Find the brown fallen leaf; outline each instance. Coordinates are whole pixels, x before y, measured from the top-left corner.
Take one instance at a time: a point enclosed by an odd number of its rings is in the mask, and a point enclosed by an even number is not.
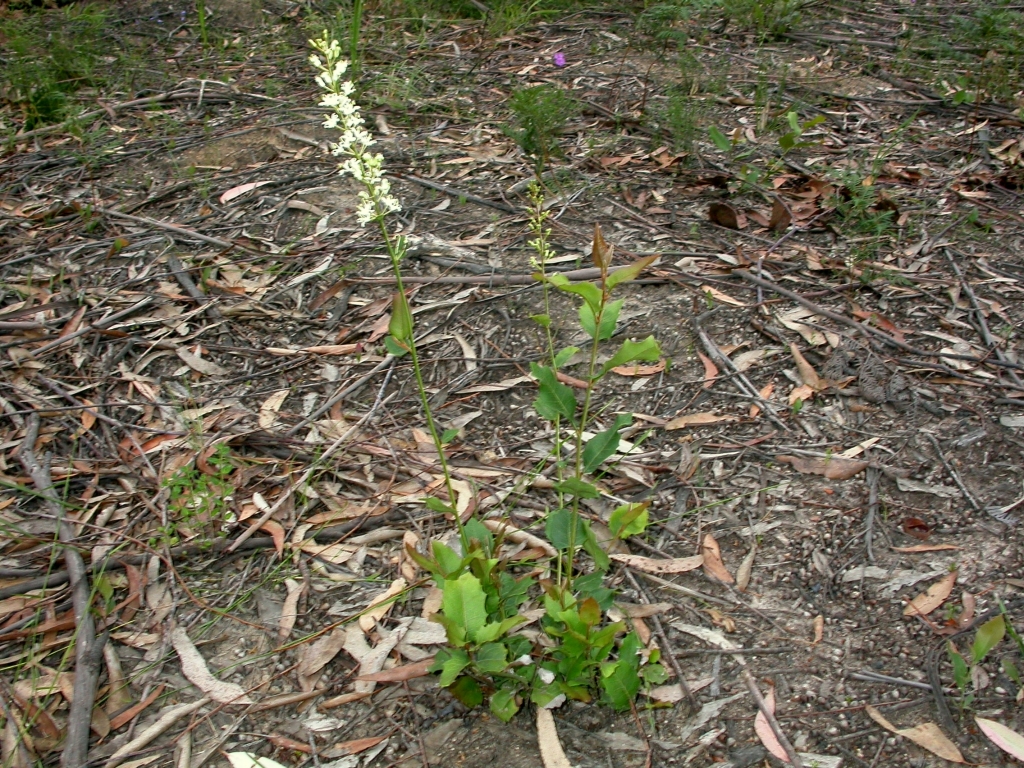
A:
[[[710,204],[708,213],[710,221],[723,227],[736,230],[744,228],[747,226],[746,216],[741,212],[729,204],[720,202]]]
[[[619,375],[633,377],[642,377],[654,375],[665,370],[666,366],[666,362],[664,359],[657,363],[652,365],[638,365],[640,364],[618,366],[611,369],[611,371]]]
[[[726,584],[734,584],[734,579],[723,563],[719,546],[714,537],[710,533],[705,535],[701,548],[701,552],[703,559],[703,568],[706,576],[715,581]]]
[[[893,551],[904,553],[917,553],[937,551],[959,550],[960,546],[949,544],[922,544],[920,545],[914,545],[906,547],[892,547]]]
[[[799,472],[807,474],[816,474],[821,475],[831,480],[847,480],[869,467],[869,462],[856,460],[835,456],[829,458],[803,457],[784,455],[776,455],[776,461],[790,464]]]
[[[764,712],[759,709],[755,717],[754,726],[755,733],[766,749],[775,757],[784,763],[789,764],[789,756],[772,729]],[[765,706],[769,713],[774,715],[775,709],[775,696],[774,687],[770,687],[765,695]]]
[[[788,404],[793,407],[797,401],[803,402],[812,398],[815,392],[814,389],[807,385],[803,385],[793,388],[788,397]]]
[[[388,736],[379,736],[375,737],[365,737],[351,740],[332,745],[332,754],[350,755],[354,755],[376,746],[386,739]]]
[[[727,415],[720,415],[709,412],[700,412],[676,417],[665,424],[664,428],[668,430],[673,430],[716,423],[737,421],[738,417]]]
[[[822,391],[827,385],[825,381],[821,379],[813,367],[804,357],[795,343],[791,343],[790,348],[791,353],[796,363],[799,375],[804,384],[810,387],[815,391]]]
[[[719,373],[717,366],[713,363],[711,359],[698,351],[697,354],[704,367],[704,375],[703,388],[708,389],[713,385]]]
[[[813,624],[814,635],[813,644],[817,645],[823,640],[824,623],[824,619],[823,615],[819,614],[814,617]]]
[[[640,556],[623,554],[610,554],[610,559],[636,569],[652,574],[673,574],[687,572],[702,567],[705,558],[701,555],[689,557],[668,559],[657,559]]]
[[[773,206],[771,218],[768,224],[768,228],[774,231],[780,231],[785,229],[792,221],[792,215],[790,210],[777,196],[773,202]]]
[[[865,705],[865,711],[873,720],[887,730],[910,740],[919,746],[948,761],[958,763],[965,763],[964,758],[956,746],[950,741],[936,724],[929,722],[920,724],[912,728],[906,729],[900,729],[887,720],[877,709],[870,705]]]
[[[920,540],[925,540],[930,537],[932,530],[923,519],[915,517],[906,517],[901,522],[901,527],[904,533]]]
[[[943,578],[929,587],[927,591],[913,598],[903,610],[903,616],[927,615],[944,603],[951,593],[958,575],[958,571],[952,571]]]

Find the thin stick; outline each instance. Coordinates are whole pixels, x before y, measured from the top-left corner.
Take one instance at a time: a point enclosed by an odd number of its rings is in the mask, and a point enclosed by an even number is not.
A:
[[[87,571],[82,556],[75,547],[75,533],[65,514],[65,508],[54,488],[48,467],[37,458],[34,451],[41,420],[37,414],[30,414],[26,420],[26,434],[18,452],[20,460],[50,512],[58,520],[58,539],[64,546],[64,557],[72,591],[72,600],[77,630],[75,641],[75,676],[64,748],[61,757],[61,764],[66,768],[80,768],[88,763],[89,740],[92,709],[95,701],[99,672],[99,662],[106,639],[105,634],[97,640],[94,621],[90,610],[91,594]]]

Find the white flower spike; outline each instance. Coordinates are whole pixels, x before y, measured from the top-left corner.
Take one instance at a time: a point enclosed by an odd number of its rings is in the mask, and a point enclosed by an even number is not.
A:
[[[348,68],[348,61],[341,58],[341,47],[337,40],[328,40],[326,31],[322,38],[309,41],[312,47],[322,55],[311,54],[309,61],[317,71],[316,82],[325,92],[319,105],[330,110],[322,125],[329,129],[337,129],[342,133],[339,141],[331,145],[332,154],[346,158],[339,166],[339,173],[351,175],[365,188],[359,192],[360,202],[356,212],[359,222],[364,225],[374,221],[380,224],[389,213],[401,211],[401,204],[390,192],[390,183],[383,175],[383,155],[368,151],[375,142],[365,127],[359,106],[350,98],[355,89],[352,82],[343,78]]]

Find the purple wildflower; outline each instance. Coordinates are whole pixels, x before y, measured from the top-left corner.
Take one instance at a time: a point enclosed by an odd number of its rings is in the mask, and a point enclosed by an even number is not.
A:
[[[553,56],[553,61],[556,67],[561,68],[566,66],[566,60],[565,55],[561,52],[556,52]]]

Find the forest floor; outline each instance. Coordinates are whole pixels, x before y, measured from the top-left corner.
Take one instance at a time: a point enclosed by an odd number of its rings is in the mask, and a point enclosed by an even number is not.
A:
[[[777,765],[744,675],[774,697],[777,722],[808,766],[939,766],[953,758],[988,767],[1018,765],[979,730],[977,716],[1024,732],[1021,641],[978,632],[998,618],[1024,632],[1024,210],[1024,24],[1013,8],[984,3],[775,2],[724,15],[719,4],[493,13],[488,18],[438,21],[370,6],[364,24],[359,98],[403,211],[392,219],[411,251],[403,264],[430,401],[441,428],[457,430],[447,449],[462,507],[542,537],[551,505],[552,426],[535,414],[530,363],[545,358],[544,293],[532,279],[527,190],[535,165],[513,138],[533,117],[510,103],[514,91],[543,84],[571,99],[544,170],[555,269],[587,269],[595,223],[622,264],[656,253],[661,257],[626,288],[616,338],[657,338],[662,360],[609,375],[597,390],[600,429],[625,412],[634,417],[584,514],[598,526],[616,504],[649,500],[650,528],[621,546],[607,578],[635,629],[683,674],[695,699],[683,697],[678,681],[640,694],[632,713],[572,702],[553,711],[559,742],[575,767]],[[505,724],[481,707],[468,710],[424,670],[445,636],[428,620],[437,592],[404,548],[453,538],[453,521],[423,505],[442,483],[410,366],[385,350],[394,284],[380,237],[357,222],[355,185],[336,171],[305,41],[325,27],[347,36],[332,4],[207,0],[202,25],[191,3],[102,5],[90,87],[62,96],[86,114],[57,125],[33,117],[49,107],[9,77],[0,124],[7,141],[0,159],[0,638],[0,754],[4,766],[52,765],[73,738],[95,766],[219,766],[241,751],[293,766],[541,766],[532,707]],[[66,11],[4,10],[5,66],[57,53],[61,37],[39,37],[37,25],[84,24]],[[582,341],[570,296],[550,297],[558,347]],[[74,721],[71,700],[87,676],[99,677],[89,724]],[[673,573],[673,564],[703,553],[705,566]]]

